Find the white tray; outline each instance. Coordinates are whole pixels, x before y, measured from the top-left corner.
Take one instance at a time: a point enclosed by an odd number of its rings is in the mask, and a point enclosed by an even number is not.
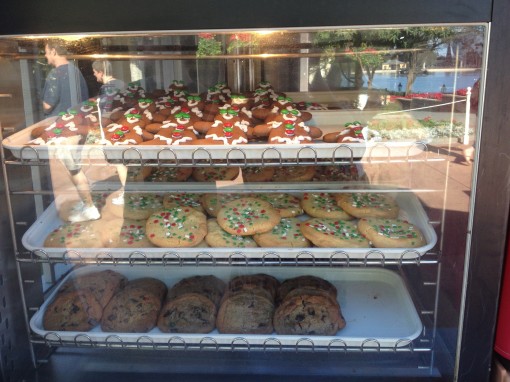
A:
[[[338,288],[338,299],[347,325],[334,336],[260,335],[240,335],[220,334],[215,330],[207,334],[166,334],[156,328],[147,333],[103,333],[98,326],[88,332],[46,331],[43,327],[43,316],[45,310],[56,294],[56,289],[31,319],[30,324],[33,331],[49,341],[74,341],[78,346],[80,342],[107,342],[111,344],[129,343],[175,345],[204,345],[208,347],[237,346],[244,348],[254,345],[304,347],[329,347],[334,350],[349,347],[393,347],[406,346],[422,332],[422,324],[403,281],[397,273],[381,268],[347,268],[327,269],[323,268],[235,267],[150,267],[152,268],[123,266],[105,267],[88,266],[78,269],[68,276],[106,269],[116,270],[130,279],[147,276],[163,280],[169,288],[182,278],[197,275],[207,275],[212,274],[226,281],[238,275],[260,273],[270,274],[282,281],[289,278],[301,275],[313,275],[321,277],[333,283]]]
[[[323,248],[314,247],[308,248],[208,248],[201,247],[185,248],[147,248],[137,249],[115,248],[102,250],[95,248],[69,248],[66,254],[66,249],[44,247],[44,239],[54,230],[64,222],[59,218],[54,202],[49,206],[23,236],[22,243],[25,248],[42,257],[70,259],[74,258],[107,260],[111,258],[121,258],[137,260],[156,258],[164,258],[173,261],[179,258],[183,259],[208,258],[231,258],[240,260],[244,258],[264,258],[275,259],[275,255],[281,259],[292,259],[301,258],[305,260],[318,259],[344,260],[351,259],[360,259],[380,261],[387,260],[413,260],[433,248],[437,241],[437,236],[418,198],[412,192],[401,192],[396,194],[396,200],[400,208],[400,218],[416,225],[422,232],[427,243],[422,247],[410,249],[402,248]]]
[[[300,145],[272,145],[259,143],[231,146],[218,145],[202,146],[193,145],[179,146],[146,146],[142,145],[126,146],[109,146],[95,145],[67,146],[73,153],[80,152],[82,161],[107,159],[142,160],[159,159],[175,162],[220,160],[262,160],[268,161],[275,160],[318,159],[333,160],[368,157],[373,158],[407,157],[422,154],[426,149],[426,144],[422,142],[409,141],[397,142],[376,142],[341,144],[333,143],[325,143],[319,139],[312,143]],[[4,139],[2,143],[5,148],[9,149],[16,158],[27,160],[44,160],[54,158],[53,150],[55,146],[47,145],[26,145],[31,139],[30,133],[34,128],[43,124],[47,125],[50,121],[44,120],[26,128]],[[323,127],[323,133],[339,131],[343,124],[329,125]]]

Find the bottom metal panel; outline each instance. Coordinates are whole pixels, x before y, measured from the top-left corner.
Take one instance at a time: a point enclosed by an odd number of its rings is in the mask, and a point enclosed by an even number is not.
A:
[[[36,372],[26,378],[26,382],[34,381],[41,382],[81,382],[97,380],[113,382],[125,382],[145,380],[155,382],[172,380],[177,381],[280,381],[284,380],[303,381],[383,381],[451,381],[451,377],[440,376],[437,370],[419,366],[423,356],[419,354],[407,355],[355,354],[357,355],[311,354],[246,353],[188,352],[173,353],[120,351],[116,350],[96,350],[60,348],[52,355],[47,363],[41,365]]]

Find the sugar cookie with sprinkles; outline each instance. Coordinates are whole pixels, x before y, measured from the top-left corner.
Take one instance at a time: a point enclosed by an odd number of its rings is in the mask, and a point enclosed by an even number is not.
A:
[[[277,209],[281,217],[294,217],[303,214],[303,209],[301,206],[301,201],[298,197],[291,195],[287,193],[259,193],[252,196],[271,203],[273,208]]]
[[[185,207],[190,207],[196,209],[197,211],[204,212],[204,210],[200,201],[201,195],[193,193],[166,193],[163,198],[163,204],[164,208]]]
[[[152,243],[159,247],[193,247],[199,244],[204,238],[207,232],[206,215],[189,207],[175,207],[177,208],[165,209],[155,212],[147,219],[146,228],[147,236]]]
[[[196,181],[205,182],[210,182],[221,181],[232,180],[238,176],[239,172],[239,167],[197,167],[193,169],[192,176]]]
[[[337,205],[334,194],[322,192],[320,193],[304,193],[301,203],[303,210],[312,217],[321,218],[327,218],[343,220],[351,220],[354,218]]]
[[[257,247],[257,243],[253,239],[251,236],[234,235],[227,232],[220,227],[216,219],[209,219],[207,222],[207,227],[208,231],[205,239],[208,245],[212,247],[225,247],[232,248],[230,247],[241,248],[250,248]]]
[[[227,203],[233,200],[239,199],[243,196],[242,194],[220,193],[210,193],[206,194],[203,194],[201,198],[201,202],[207,214],[212,217],[216,217],[220,209]]]
[[[253,167],[250,166],[242,169],[243,178],[245,182],[266,182],[271,181],[275,171],[274,167],[265,166]]]
[[[260,247],[293,247],[297,248],[302,247],[310,247],[311,245],[310,241],[303,236],[300,227],[303,222],[297,218],[282,218],[279,224],[274,227],[271,231],[264,233],[254,235],[253,238]]]
[[[319,247],[331,248],[332,247],[340,248],[344,247],[349,248],[369,248],[369,241],[358,231],[356,223],[349,221],[345,221],[336,219],[316,218],[312,218],[302,223],[300,227],[303,235],[311,241],[315,245]]]
[[[153,212],[163,208],[163,199],[162,195],[151,193],[126,193],[124,196],[124,204],[114,204],[112,199],[119,195],[114,194],[108,196],[107,205],[111,212],[113,214],[118,217],[127,219],[140,220],[147,219]]]
[[[145,230],[146,223],[145,220],[118,219],[114,219],[109,221],[102,231],[102,239],[106,247],[113,248],[138,248],[155,247],[147,237]]]
[[[275,168],[275,172],[273,177],[273,181],[280,182],[301,182],[308,181],[312,180],[315,174],[316,168],[315,166],[283,166]]]
[[[187,180],[191,176],[193,169],[190,167],[162,167],[156,167],[152,172],[145,180],[149,182],[182,182]]]
[[[277,210],[273,208],[270,203],[256,198],[248,197],[244,197],[227,203],[218,213],[217,219],[219,225],[226,231],[234,235],[246,236],[269,231],[280,222],[280,216]]]
[[[397,218],[400,210],[398,205],[393,197],[385,193],[367,193],[358,192],[354,193],[339,193],[334,195],[338,206],[339,206],[351,215],[357,218],[373,217],[390,218]]]
[[[426,241],[422,233],[419,228],[409,222],[398,219],[372,218],[364,218],[359,220],[358,225],[359,230],[372,244],[375,248],[417,248],[425,245]]]
[[[65,223],[52,231],[46,238],[44,242],[44,247],[69,248],[99,248],[104,246],[100,234],[102,228],[99,224],[99,220],[94,221],[90,221],[71,223]]]

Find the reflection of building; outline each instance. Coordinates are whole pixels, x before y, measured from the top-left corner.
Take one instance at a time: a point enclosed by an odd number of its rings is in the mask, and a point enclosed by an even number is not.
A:
[[[382,70],[400,70],[407,69],[407,63],[401,61],[397,59],[390,59],[392,60],[388,60],[382,64]]]

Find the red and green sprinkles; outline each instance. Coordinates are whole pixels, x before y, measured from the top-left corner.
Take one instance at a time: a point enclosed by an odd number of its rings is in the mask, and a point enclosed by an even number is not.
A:
[[[239,234],[249,231],[247,227],[253,227],[255,223],[264,220],[269,220],[269,217],[265,208],[262,204],[255,201],[248,202],[242,202],[232,207],[226,207],[224,214],[223,220],[227,222],[228,227]]]
[[[66,223],[53,230],[48,237],[51,241],[54,241],[60,245],[70,247],[74,247],[80,244],[83,235],[86,238],[92,238],[96,236],[93,230],[89,224],[77,223]]]
[[[199,207],[200,209],[201,205],[198,194],[188,193],[179,193],[175,194],[168,194],[165,196],[165,200],[169,202],[174,202],[181,206],[183,206],[195,208]]]
[[[364,237],[359,232],[354,224],[344,221],[340,220],[324,221],[326,222],[314,220],[303,223],[307,226],[312,228],[326,236],[334,236],[339,237],[344,240],[355,240],[361,242],[365,241]]]
[[[313,208],[324,210],[328,212],[338,211],[343,212],[343,209],[337,205],[336,201],[333,195],[329,193],[305,193],[303,196],[303,200],[310,200]]]
[[[255,194],[254,197],[261,199],[270,203],[274,208],[279,210],[282,209],[291,209],[293,213],[301,211],[300,204],[300,200],[297,198],[291,195],[283,193],[271,193],[267,194],[261,193],[259,194]]]
[[[411,225],[405,221],[395,220],[380,220],[376,222],[371,224],[371,226],[378,234],[391,239],[417,239],[418,235],[413,225]]]
[[[163,230],[166,238],[174,238],[179,240],[192,242],[195,238],[195,232],[199,227],[195,225],[188,226],[187,221],[187,215],[192,211],[188,208],[176,208],[163,211],[152,217],[152,224],[160,226]],[[151,238],[157,237],[153,232],[148,236]]]
[[[132,245],[137,242],[143,241],[146,237],[145,232],[145,226],[138,224],[126,224],[121,227],[121,230],[119,235],[122,242],[127,244]]]
[[[352,205],[357,208],[363,208],[367,207],[385,209],[390,209],[393,207],[393,203],[390,202],[391,199],[380,194],[372,193],[355,193],[351,194]]]
[[[200,168],[200,170],[199,170],[202,174],[206,182],[207,181],[215,181],[224,180],[227,173],[227,169],[223,168]]]
[[[227,247],[233,247],[244,248],[250,246],[251,246],[252,241],[251,237],[243,236],[233,235],[225,231],[221,230],[221,237]]]
[[[126,197],[125,205],[130,208],[135,210],[138,209],[146,210],[147,209],[156,209],[162,207],[162,197],[159,195],[149,195],[131,194]]]
[[[293,220],[286,218],[282,218],[279,224],[274,227],[271,232],[272,235],[278,236],[281,240],[285,240],[300,239],[300,238],[304,239],[303,235],[299,229],[300,223],[294,223]]]

